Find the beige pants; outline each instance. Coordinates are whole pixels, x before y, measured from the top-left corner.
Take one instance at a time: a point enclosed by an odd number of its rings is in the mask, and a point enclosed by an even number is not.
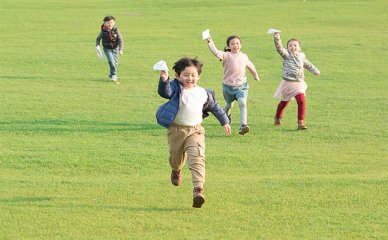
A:
[[[192,179],[193,187],[203,187],[205,180],[205,132],[204,128],[200,125],[194,126],[192,127],[173,124],[168,130],[169,160],[170,165],[173,171],[177,171],[182,169],[185,164],[186,160],[192,175]]]

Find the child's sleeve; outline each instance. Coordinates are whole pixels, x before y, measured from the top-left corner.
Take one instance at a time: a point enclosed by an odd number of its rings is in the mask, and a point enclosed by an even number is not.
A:
[[[117,28],[118,39],[119,49],[119,50],[123,51],[124,43],[121,33]]]
[[[160,77],[158,87],[158,94],[162,97],[168,99],[170,99],[171,98],[173,94],[173,90],[170,82],[170,78],[165,81]]]
[[[212,41],[208,42],[208,44],[209,48],[214,55],[218,58],[222,60],[223,60],[224,56],[224,52],[218,50],[215,45],[213,41]]]
[[[100,44],[100,43],[102,36],[102,32],[101,30],[96,39],[96,46],[99,46]]]
[[[251,74],[255,80],[259,80],[259,77],[256,69],[253,63],[247,58],[247,67]]]
[[[281,55],[283,59],[287,57],[289,55],[288,51],[284,48],[283,48],[280,36],[278,33],[278,35],[274,34],[274,42],[276,49],[279,54],[280,55]]]
[[[210,114],[207,113],[209,110],[217,119],[220,123],[222,127],[223,126],[226,124],[229,124],[229,119],[226,114],[222,107],[217,103],[214,92],[210,90],[206,90],[208,97],[208,101],[207,101],[205,109],[203,109],[203,116],[206,117]]]
[[[307,70],[315,75],[320,75],[320,70],[313,65],[310,61],[305,58],[304,61],[304,68],[307,69]]]

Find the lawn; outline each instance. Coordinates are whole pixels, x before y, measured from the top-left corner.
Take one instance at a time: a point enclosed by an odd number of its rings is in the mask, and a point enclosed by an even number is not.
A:
[[[212,1],[148,0],[127,1],[55,0],[1,0],[0,11],[3,19],[0,55],[0,239],[388,239],[388,184],[387,123],[384,118],[388,103],[387,82],[388,32],[386,26],[388,19],[388,4],[382,0],[360,1],[291,1],[242,1],[216,0]],[[211,53],[201,37],[202,31],[208,28],[218,48],[222,49],[228,36],[237,33],[243,40],[243,50],[257,67],[261,80],[258,84],[249,74],[248,120],[252,131],[242,137],[238,133],[238,104],[233,109],[232,136],[226,137],[222,128],[213,116],[202,122],[206,130],[206,202],[201,209],[192,209],[190,171],[185,167],[183,187],[171,186],[166,131],[155,122],[155,111],[165,100],[157,95],[158,72],[152,70],[153,63],[164,59],[171,68],[175,61],[184,56],[199,57],[204,64],[200,85],[214,90],[219,103],[224,106],[221,87],[222,65]],[[292,37],[298,38],[308,59],[322,71],[319,78],[306,71],[307,93],[307,131],[296,131],[296,105],[293,101],[286,110],[282,129],[273,127],[273,118],[278,101],[272,97],[281,79],[282,62],[274,47],[272,36],[266,33],[269,28],[282,29],[283,44]],[[118,84],[109,81],[107,63],[99,59],[95,52],[95,39],[105,15],[113,15],[124,38],[124,54],[120,59]]]

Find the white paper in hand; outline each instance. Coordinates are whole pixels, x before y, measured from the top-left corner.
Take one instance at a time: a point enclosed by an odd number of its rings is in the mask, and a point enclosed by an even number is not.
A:
[[[202,34],[202,39],[205,40],[209,38],[210,38],[210,33],[209,29],[206,29]]]
[[[278,33],[282,31],[276,29],[270,28],[267,33],[269,34],[276,33]]]
[[[96,52],[98,56],[102,61],[103,59],[103,55],[101,51],[100,46],[96,46]]]
[[[168,72],[169,71],[167,65],[165,61],[162,60],[158,62],[153,66],[153,70],[164,71]]]

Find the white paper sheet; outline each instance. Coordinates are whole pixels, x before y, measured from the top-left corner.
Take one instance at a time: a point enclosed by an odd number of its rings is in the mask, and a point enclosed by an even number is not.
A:
[[[210,37],[210,33],[209,29],[205,29],[207,30],[203,31],[202,35],[202,39],[205,40],[209,38]]]
[[[154,70],[163,71],[161,70],[168,72],[169,70],[165,61],[162,60],[158,62],[153,66],[153,70]]]
[[[274,33],[281,32],[281,30],[277,30],[277,29],[270,28],[267,33],[270,34]]]
[[[96,52],[98,56],[102,61],[103,59],[103,55],[101,51],[100,46],[96,46]]]

